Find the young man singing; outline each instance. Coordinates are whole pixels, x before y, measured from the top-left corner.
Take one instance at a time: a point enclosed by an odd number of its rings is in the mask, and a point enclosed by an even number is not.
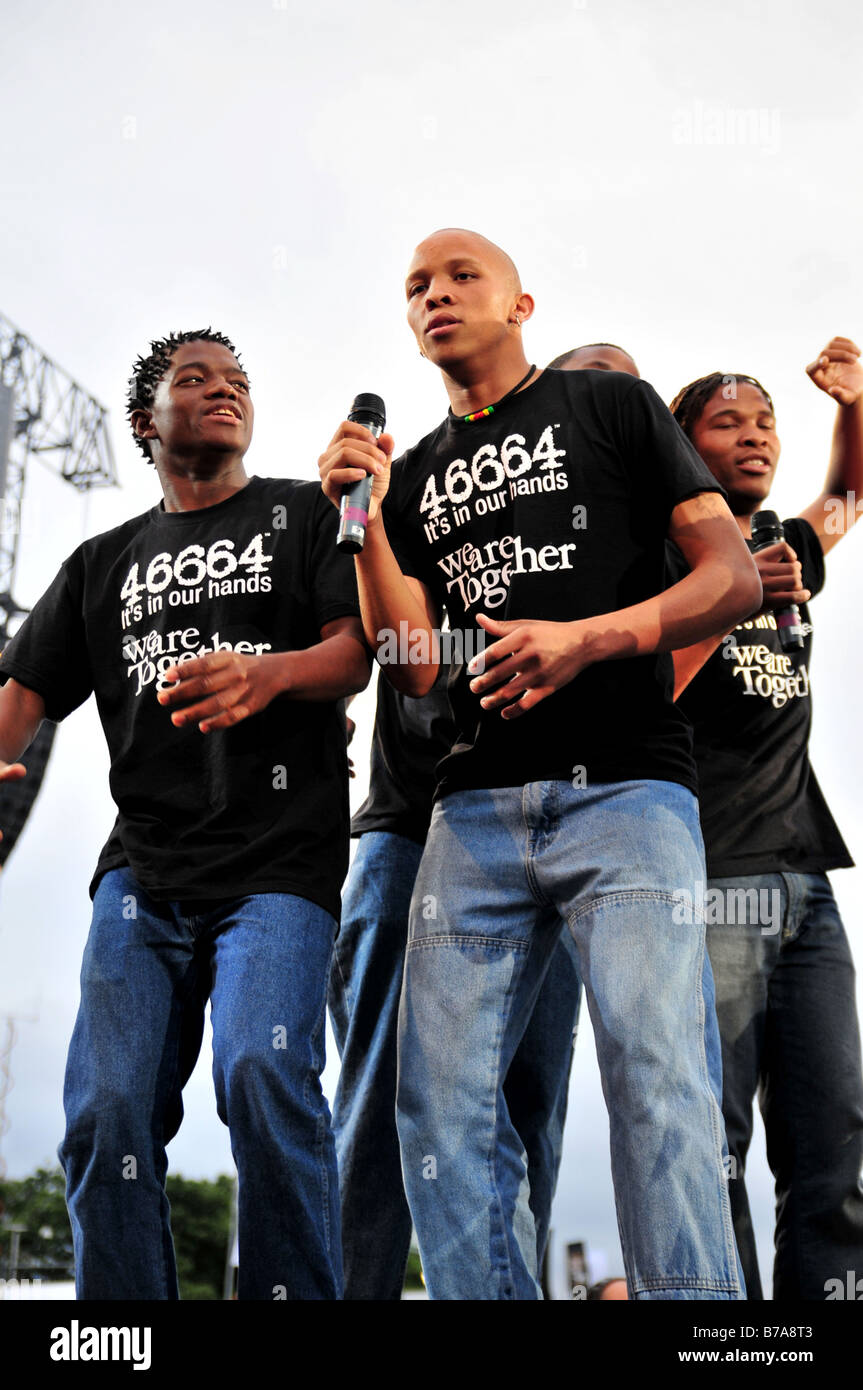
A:
[[[817,387],[837,401],[830,463],[821,490],[809,505],[784,522],[784,537],[756,554],[764,592],[764,611],[725,634],[673,655],[680,704],[693,726],[707,871],[706,922],[723,1056],[723,1108],[732,1167],[729,1189],[737,1241],[750,1299],[761,1300],[762,1289],[745,1176],[756,1093],[764,1122],[768,1163],[775,1178],[776,1210],[773,1300],[794,1302],[846,1296],[848,1270],[863,1270],[863,1080],[853,958],[827,872],[853,863],[809,761],[813,619],[808,603],[826,583],[825,557],[858,519],[856,499],[863,490],[863,366],[857,344],[842,336],[833,338],[806,370]],[[670,407],[710,471],[724,488],[741,533],[752,544],[752,518],[766,506],[779,461],[780,445],[772,399],[755,377],[717,372],[688,384]],[[783,646],[781,628],[799,604],[797,643]],[[687,572],[684,560],[671,553],[671,577]]]
[[[331,1017],[342,1065],[332,1112],[340,1180],[346,1299],[400,1299],[412,1226],[403,1184],[395,1115],[397,1027],[411,897],[432,813],[436,765],[448,755],[456,738],[447,690],[449,670],[443,663],[434,687],[421,700],[401,694],[384,678],[379,679],[367,799],[352,820],[352,835],[360,839],[343,892],[342,924],[335,948],[329,995]],[[542,1273],[563,1139],[571,1062],[581,994],[574,941],[564,929],[545,976],[534,1010],[507,1074],[503,1089],[511,1120],[523,1143],[537,1242],[538,1270]],[[577,347],[554,362],[565,370],[618,370],[638,378],[639,372],[628,352],[602,344]]]
[[[482,672],[463,667],[451,690],[458,739],[440,769],[437,799],[413,897],[400,1020],[398,1120],[406,1188],[432,1298],[536,1299],[536,1242],[522,1146],[507,1109],[502,1085],[533,1008],[564,920],[577,944],[611,1122],[612,1162],[627,1276],[634,1299],[736,1299],[742,1295],[725,1180],[717,1034],[702,922],[682,927],[672,921],[676,894],[704,879],[704,867],[688,726],[673,704],[671,649],[759,606],[758,574],[715,482],[649,385],[614,372],[536,372],[523,355],[522,326],[534,308],[508,255],[478,234],[447,229],[418,246],[406,282],[408,318],[423,354],[441,370],[451,407],[444,423],[389,470],[393,441],[343,422],[319,463],[330,500],[365,471],[375,475],[369,529],[357,570],[366,640],[391,652],[401,622],[425,636],[427,658],[385,666],[396,688],[421,696],[436,676],[433,636],[445,606],[453,629],[483,629],[490,639]],[[664,542],[669,534],[690,558],[692,574],[664,593]]]
[[[136,363],[128,402],[135,439],[157,472],[164,499],[147,512],[82,544],[69,558],[0,659],[0,778],[24,775],[19,759],[45,717],[62,720],[94,691],[111,758],[111,789],[119,815],[93,875],[93,921],[83,961],[81,1003],[69,1054],[64,1098],[68,1128],[60,1150],[74,1239],[79,1299],[176,1299],[177,1277],[165,1195],[166,1147],[182,1121],[181,1093],[199,1054],[206,1000],[211,999],[217,1108],[229,1131],[239,1174],[239,1296],[253,1299],[338,1298],[342,1287],[337,1175],[327,1104],[320,1087],[326,988],[348,848],[347,765],[342,697],[363,688],[370,674],[351,566],[335,553],[335,519],[315,484],[246,476],[243,460],[252,438],[253,410],[247,377],[228,339],[209,330],[170,336]]]

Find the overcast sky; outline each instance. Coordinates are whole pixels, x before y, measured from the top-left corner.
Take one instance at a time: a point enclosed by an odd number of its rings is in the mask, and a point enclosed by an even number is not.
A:
[[[799,511],[821,488],[835,407],[804,375],[804,367],[834,333],[863,336],[860,254],[861,12],[855,0],[837,0],[828,11],[801,0],[726,0],[719,6],[676,0],[444,0],[430,5],[152,0],[147,4],[5,0],[0,68],[4,115],[0,136],[0,310],[108,407],[121,487],[83,501],[42,462],[30,466],[16,599],[32,604],[79,541],[153,505],[159,488],[125,428],[123,393],[132,362],[154,335],[211,324],[235,340],[251,377],[257,416],[249,472],[316,478],[316,460],[358,390],[382,394],[398,447],[407,447],[440,420],[448,404],[436,370],[420,358],[404,319],[403,275],[415,243],[439,226],[472,226],[509,250],[538,306],[524,337],[529,360],[542,364],[573,344],[599,339],[623,343],[666,401],[686,382],[712,369],[759,375],[775,398],[783,452],[772,504],[785,516]],[[20,1018],[2,1154],[12,1177],[51,1161],[62,1132],[61,1090],[65,1052],[77,1005],[77,975],[89,921],[88,878],[113,818],[102,739],[92,700],[61,728],[40,801],[4,874],[0,899],[0,1010]],[[859,717],[862,534],[830,556],[827,589],[812,607],[815,626],[813,764],[852,852],[863,859]],[[587,1240],[598,1276],[621,1268],[607,1156],[607,1126],[586,1014],[574,1067],[566,1151],[555,1215],[554,1276],[563,1276],[562,1241]],[[169,1151],[173,1171],[210,1176],[231,1167],[227,1134],[216,1117],[207,1053],[186,1090],[186,1123]],[[773,1197],[760,1139],[749,1178],[765,1273],[769,1277]],[[832,876],[858,959],[863,945],[863,884],[858,869]],[[360,700],[355,803],[364,795],[373,692]],[[330,1043],[329,1095],[338,1066]]]

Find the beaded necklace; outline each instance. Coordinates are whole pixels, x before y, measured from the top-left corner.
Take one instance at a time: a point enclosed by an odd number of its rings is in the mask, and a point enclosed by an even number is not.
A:
[[[489,416],[508,399],[522,388],[530,379],[536,371],[535,364],[530,366],[526,376],[509,391],[495,403],[461,418],[466,423],[472,423]]]

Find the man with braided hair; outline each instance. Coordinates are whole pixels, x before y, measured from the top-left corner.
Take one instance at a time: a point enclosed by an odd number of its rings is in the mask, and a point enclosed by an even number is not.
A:
[[[348,848],[347,766],[342,698],[365,687],[369,672],[351,563],[335,552],[336,517],[314,483],[246,476],[244,461],[254,426],[249,381],[228,338],[209,330],[171,335],[136,363],[127,405],[134,438],[160,478],[163,500],[147,512],[83,543],[68,559],[0,659],[0,779],[25,775],[19,759],[45,717],[60,721],[94,692],[111,757],[110,787],[119,812],[92,881],[93,920],[83,962],[81,1003],[68,1058],[64,1098],[68,1128],[60,1150],[74,1238],[79,1299],[176,1299],[177,1277],[165,1195],[166,1145],[181,1124],[183,1088],[199,1054],[206,1000],[211,999],[217,1110],[228,1127],[239,1174],[239,1297],[256,1299],[339,1298],[342,1290],[338,1184],[328,1108],[320,1087],[326,988]]]
[[[723,1069],[723,1109],[732,1164],[729,1192],[736,1237],[750,1300],[763,1298],[745,1175],[756,1094],[764,1123],[768,1163],[775,1179],[776,1211],[773,1300],[789,1302],[845,1298],[847,1271],[863,1269],[863,1082],[852,954],[827,873],[853,862],[809,762],[813,620],[808,604],[824,589],[826,556],[859,518],[854,500],[863,490],[863,366],[857,344],[837,335],[805,369],[813,383],[837,404],[827,477],[813,502],[783,522],[784,538],[757,551],[765,605],[747,620],[674,655],[676,695],[693,728],[707,873],[706,937],[715,983]],[[773,403],[762,383],[749,375],[713,372],[680,390],[670,409],[727,496],[742,536],[752,545],[752,517],[766,506],[781,451]],[[798,646],[782,646],[782,619],[791,604],[800,605]],[[683,556],[669,546],[669,573],[673,580],[688,572]]]

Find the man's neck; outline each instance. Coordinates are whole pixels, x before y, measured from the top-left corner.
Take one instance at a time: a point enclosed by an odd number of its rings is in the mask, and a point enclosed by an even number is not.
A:
[[[160,459],[156,464],[162,488],[166,513],[196,510],[215,505],[234,495],[249,483],[242,459],[228,457],[221,463],[194,461],[186,459]]]
[[[495,361],[476,363],[459,363],[450,369],[440,368],[453,412],[456,416],[465,416],[497,403],[527,375],[530,365],[520,347],[517,354],[498,355]],[[533,383],[537,379],[538,371],[525,386]]]
[[[744,512],[734,512],[734,518],[742,534],[745,539],[751,539],[752,536],[751,523],[753,515],[763,507],[764,503],[760,502],[751,510]]]

